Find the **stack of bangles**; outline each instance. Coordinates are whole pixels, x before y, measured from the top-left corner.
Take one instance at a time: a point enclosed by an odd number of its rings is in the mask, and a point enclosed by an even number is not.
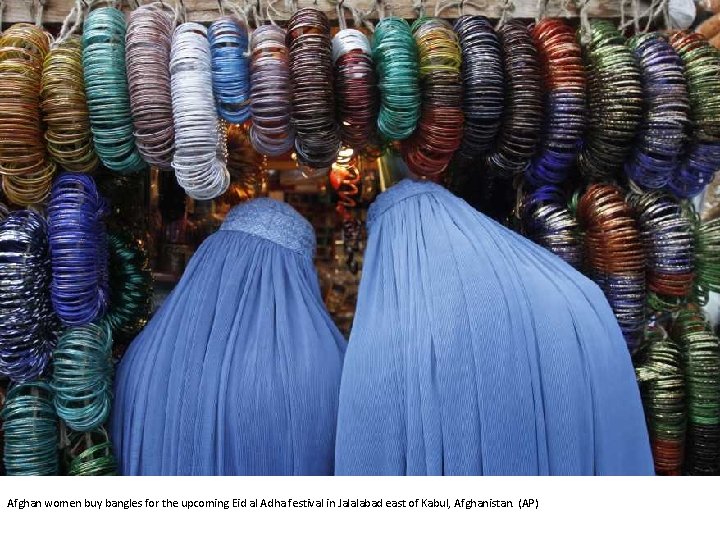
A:
[[[24,206],[43,202],[48,194],[56,167],[47,154],[40,111],[40,91],[44,59],[49,51],[49,37],[40,27],[21,23],[12,26],[0,35],[0,77],[2,81],[0,88],[0,174],[3,178],[3,189],[8,199],[13,203]]]
[[[605,184],[594,184],[589,187],[579,201],[577,214],[579,224],[583,230],[585,251],[585,262],[591,278],[600,286],[615,314],[630,351],[634,352],[641,343],[645,327],[646,267],[645,257],[638,224],[631,208],[625,199],[624,193],[616,186]]]
[[[249,64],[247,56],[248,50],[248,36],[246,27],[233,17],[225,16],[212,23],[208,29],[208,38],[211,50],[213,91],[216,101],[218,113],[221,118],[229,123],[240,124],[249,118],[250,114],[250,83]]]
[[[717,475],[720,471],[720,387],[717,382],[720,378],[720,344],[716,335],[709,328],[701,313],[691,309],[687,309],[680,312],[675,321],[672,333],[680,347],[682,352],[686,386],[688,419],[687,430],[688,441],[685,462],[685,473],[691,475]]]
[[[164,170],[170,170],[174,149],[174,129],[172,113],[172,102],[170,86],[170,49],[175,22],[172,12],[162,4],[154,2],[133,10],[130,16],[127,29],[125,53],[129,95],[136,143],[139,152],[147,163]]]
[[[144,168],[145,164],[135,143],[134,130],[126,69],[125,46],[126,31],[125,18],[122,12],[117,9],[109,7],[93,9],[85,19],[82,39],[83,51],[83,70],[88,107],[95,150],[103,164],[112,171],[124,174],[137,172]]]
[[[412,29],[418,49],[422,102],[422,114],[416,130],[413,135],[402,144],[402,154],[411,172],[423,178],[439,180],[447,168],[455,152],[459,147],[462,140],[463,129],[461,61],[460,46],[451,26],[446,21],[436,18],[420,18],[413,24]]]
[[[658,34],[641,34],[632,38],[629,44],[641,67],[646,110],[640,128],[640,133],[633,153],[625,168],[628,179],[642,189],[659,189],[665,187],[674,175],[686,143],[686,133],[689,127],[689,108],[688,91],[680,57],[667,41]]]
[[[37,212],[21,210],[11,214],[0,224],[0,374],[16,382],[30,381],[44,373],[48,365],[55,341],[56,322],[50,299],[50,260],[46,221]]]
[[[251,85],[251,110],[252,124],[250,130],[250,139],[255,150],[260,153],[270,156],[279,156],[293,149],[295,140],[295,132],[291,123],[292,95],[290,82],[289,53],[286,43],[286,31],[279,26],[272,24],[258,27],[252,34],[250,39],[251,57],[250,69]]]
[[[656,473],[660,475],[669,475],[676,476],[681,474],[684,458],[687,416],[686,411],[687,403],[686,388],[683,361],[680,349],[668,336],[664,328],[655,328],[649,334],[646,343],[637,356],[636,374],[640,387],[648,426]]]
[[[59,473],[58,438],[58,420],[52,402],[52,391],[48,383],[36,381],[15,385],[9,391],[1,412],[4,434],[4,462],[7,476],[53,476]]]
[[[47,126],[45,136],[49,155],[65,170],[75,172],[91,172],[98,166],[98,158],[93,145],[88,109],[84,86],[82,62],[82,48],[80,38],[71,36],[67,41],[54,43],[45,59],[42,77],[42,104],[43,120]]]
[[[525,196],[522,206],[521,215],[523,233],[529,238],[561,258],[566,262],[577,269],[581,269],[583,248],[581,236],[577,221],[566,205],[564,193],[555,186],[549,185],[540,188]]]
[[[333,53],[335,88],[337,99],[337,110],[343,144],[358,151],[362,151],[369,145],[375,134],[378,110],[378,96],[374,65],[372,60],[370,44],[366,36],[357,29],[341,29],[332,40]]]
[[[224,193],[229,186],[230,178],[226,165],[225,129],[219,121],[212,91],[211,51],[205,27],[196,23],[184,23],[176,28],[173,35],[170,64],[172,105],[175,130],[175,151],[172,164],[178,183],[190,197],[200,200],[212,199]]]
[[[48,208],[49,236],[52,259],[52,296],[53,306],[61,321],[68,326],[80,326],[94,321],[104,315],[108,299],[107,238],[103,219],[107,210],[106,203],[98,192],[93,179],[86,175],[74,173],[63,173],[55,180]]]
[[[545,90],[544,119],[542,134],[538,150],[525,175],[527,182],[533,186],[558,185],[566,181],[571,168],[575,163],[585,129],[586,121],[586,80],[582,59],[581,48],[574,29],[568,24],[558,19],[544,19],[534,26],[531,33],[537,45]]]
[[[650,192],[640,195],[630,195],[629,200],[636,212],[642,240],[646,254],[648,287],[650,291],[662,296],[678,298],[685,298],[691,293],[694,281],[694,255],[695,247],[694,228],[691,220],[684,212],[678,200],[670,194],[659,192]]]
[[[70,429],[79,432],[91,431],[101,426],[107,419],[110,412],[111,400],[112,365],[111,361],[112,341],[111,331],[107,322],[102,321],[96,324],[92,323],[83,326],[71,327],[62,334],[53,355],[53,370],[51,383],[54,393],[54,403],[58,415]]]
[[[112,451],[112,446],[107,433],[103,428],[94,431],[85,433],[71,433],[69,437],[69,444],[67,450],[69,461],[67,468],[67,474],[71,476],[114,476],[118,474],[117,463]]]
[[[485,159],[491,175],[502,178],[508,178],[524,170],[535,152],[542,126],[543,116],[543,95],[538,51],[533,39],[524,24],[519,21],[511,21],[504,24],[499,32],[503,52],[507,90],[506,102],[499,134],[492,151]]]
[[[375,29],[372,42],[372,55],[376,68],[380,98],[380,106],[377,125],[380,135],[389,140],[404,140],[414,132],[420,117],[421,104],[419,82],[419,68],[417,50],[410,26],[403,18],[389,17],[380,20]]]
[[[290,73],[292,89],[292,120],[296,131],[295,148],[299,162],[313,168],[329,167],[335,160],[341,145],[340,132],[335,119],[335,99],[332,81],[333,65],[329,21],[323,12],[312,8],[304,8],[295,12],[288,22],[288,40],[290,59]]]
[[[669,189],[679,197],[690,198],[700,193],[711,181],[714,174],[720,167],[720,59],[717,54],[717,50],[699,35],[686,32],[677,32],[670,36],[669,41],[684,63],[684,70],[690,103],[691,130],[685,154],[668,185]]]
[[[471,161],[482,157],[490,151],[500,127],[504,101],[505,79],[500,42],[492,25],[487,18],[480,16],[462,16],[456,21],[454,29],[458,36],[462,54],[463,111],[465,123],[462,143],[459,150],[459,157],[464,161]]]
[[[610,21],[591,21],[590,43],[582,49],[588,81],[588,130],[585,143],[578,160],[582,174],[586,180],[602,182],[617,176],[630,154],[637,131],[642,119],[643,105],[643,96],[640,70],[636,60],[622,35]]]

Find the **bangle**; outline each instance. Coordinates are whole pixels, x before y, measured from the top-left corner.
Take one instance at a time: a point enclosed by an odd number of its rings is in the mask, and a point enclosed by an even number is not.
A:
[[[246,28],[233,17],[225,16],[212,23],[208,30],[208,36],[211,52],[212,76],[212,85],[219,116],[230,123],[241,124],[250,117],[250,89],[248,51],[248,37]]]
[[[414,132],[420,117],[420,107],[421,103],[419,83],[419,68],[417,50],[410,26],[404,19],[393,17],[383,18],[376,26],[372,43],[372,55],[376,70],[380,95],[380,106],[377,125],[380,135],[389,140],[404,140]]]
[[[4,461],[6,473],[11,476],[36,476],[43,475],[48,476],[57,475],[59,471],[58,447],[58,419],[52,404],[52,390],[47,383],[38,381],[14,385],[9,391],[0,415],[2,417],[4,433]]]
[[[690,103],[691,130],[685,154],[667,187],[680,198],[690,198],[700,193],[712,180],[715,173],[720,167],[720,60],[717,56],[717,50],[699,35],[686,32],[676,32],[670,36],[669,41],[684,63],[684,69]]]
[[[628,200],[635,210],[647,261],[648,288],[652,292],[663,296],[684,298],[691,293],[694,280],[694,259],[695,243],[693,223],[684,213],[679,201],[670,194],[655,191],[643,194],[630,194]]]
[[[448,22],[438,18],[422,18],[415,21],[412,28],[418,51],[422,102],[422,114],[416,130],[413,135],[402,144],[402,155],[411,172],[421,177],[436,180],[440,180],[462,140],[463,130],[461,62],[461,52],[457,37]]]
[[[91,323],[83,326],[71,327],[62,334],[53,353],[53,370],[51,384],[54,394],[54,403],[57,414],[70,429],[79,432],[93,431],[106,421],[110,412],[113,367],[111,361],[112,339],[110,328],[106,321],[97,324]]]
[[[637,355],[636,373],[641,392],[650,438],[656,474],[677,476],[682,473],[686,433],[686,386],[680,349],[666,334],[661,328],[661,331],[649,336],[648,342]]]
[[[275,24],[259,26],[251,35],[251,61],[250,65],[251,83],[251,106],[252,124],[250,130],[250,140],[256,151],[269,156],[280,156],[294,147],[295,133],[291,123],[292,95],[290,86],[289,53],[286,43],[286,31]]]
[[[196,23],[183,23],[174,30],[171,51],[171,87],[173,114],[175,129],[175,152],[172,164],[179,184],[191,198],[201,200],[213,199],[227,191],[230,180],[226,166],[225,129],[218,119],[212,89],[211,54],[205,27]]]
[[[585,145],[578,159],[581,172],[587,180],[600,181],[616,178],[632,150],[632,145],[642,118],[643,96],[640,73],[636,60],[622,35],[610,21],[591,21],[590,43],[582,49],[588,80],[588,132]]]
[[[9,200],[15,204],[24,206],[43,202],[47,196],[57,166],[47,157],[40,111],[40,94],[43,63],[49,49],[48,35],[38,26],[20,23],[12,26],[0,36],[0,73],[3,83],[0,88],[0,174],[3,178],[3,189]]]
[[[71,433],[67,454],[70,461],[67,471],[69,476],[113,476],[118,475],[117,464],[107,432],[102,428],[91,432],[83,433]]]
[[[559,19],[544,19],[533,27],[531,34],[537,45],[545,90],[544,119],[541,135],[537,151],[525,175],[527,182],[536,187],[564,183],[577,158],[586,124],[586,80],[582,58],[581,48],[576,36],[576,31],[567,23]]]
[[[147,163],[160,169],[169,171],[174,150],[174,131],[170,85],[170,52],[172,36],[175,25],[173,14],[162,4],[154,2],[137,8],[131,12],[128,23],[125,50],[129,96],[136,144],[139,152]]]
[[[471,161],[482,157],[490,151],[499,130],[502,116],[505,90],[505,78],[500,41],[493,27],[487,18],[480,16],[462,16],[456,21],[454,29],[457,34],[462,53],[463,113],[465,120],[463,139],[458,155],[462,160]]]
[[[93,146],[89,115],[84,87],[81,42],[79,37],[70,37],[67,41],[53,44],[43,64],[41,101],[43,120],[47,126],[45,137],[49,154],[63,169],[74,172],[91,172],[98,166],[98,158]]]
[[[567,206],[563,192],[554,185],[546,185],[524,197],[521,209],[521,221],[523,234],[538,244],[544,247],[578,270],[582,268],[582,242],[578,224],[576,219]]]
[[[629,45],[638,61],[641,69],[646,109],[632,156],[625,168],[628,179],[642,189],[661,189],[672,179],[686,141],[686,135],[689,125],[689,110],[688,92],[681,59],[677,53],[664,38],[657,34],[642,34],[634,37],[629,41]]]
[[[499,35],[503,50],[507,94],[500,131],[492,153],[485,158],[491,174],[502,178],[509,177],[525,169],[534,153],[539,139],[543,116],[542,87],[538,53],[534,42],[525,25],[518,21],[514,20],[505,23],[499,31]]]
[[[53,306],[61,321],[68,326],[79,326],[87,324],[103,316],[106,310],[108,297],[107,238],[103,219],[107,211],[106,203],[99,194],[92,177],[77,173],[61,173],[55,181],[48,206],[48,225],[52,264],[52,284],[51,289]]]
[[[149,317],[152,292],[152,281],[147,252],[141,242],[116,234],[108,234],[110,296],[108,310],[106,317],[116,341],[121,338],[126,341],[133,338],[145,325]]]
[[[646,271],[645,257],[639,229],[632,210],[619,187],[608,184],[594,184],[589,187],[578,203],[578,221],[584,232],[585,260],[590,276],[602,289],[617,319],[630,351],[634,352],[641,344],[645,327]]]
[[[329,21],[323,12],[312,8],[304,8],[293,14],[288,23],[288,43],[290,59],[290,71],[292,90],[292,120],[296,132],[295,145],[298,161],[313,168],[329,167],[335,160],[341,144],[338,125],[335,120],[335,110],[334,91],[332,81],[332,50]]]
[[[145,165],[136,145],[134,135],[125,58],[125,39],[126,31],[124,14],[116,8],[96,8],[89,13],[85,20],[82,40],[83,48],[83,68],[88,109],[95,150],[103,164],[112,171],[127,174],[140,171]]]
[[[31,381],[41,375],[48,365],[55,340],[56,321],[50,300],[50,261],[46,220],[34,211],[22,210],[11,213],[0,225],[0,374],[8,377],[15,382]]]

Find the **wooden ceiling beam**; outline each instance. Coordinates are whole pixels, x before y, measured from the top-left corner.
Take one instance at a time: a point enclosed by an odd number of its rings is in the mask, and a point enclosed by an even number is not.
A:
[[[219,16],[217,0],[183,0],[189,20],[199,22],[211,22]],[[30,22],[35,21],[32,12],[32,2],[28,0],[5,0],[5,6],[2,18],[3,23]],[[464,14],[480,14],[495,19],[499,18],[502,12],[503,0],[469,0],[464,5]],[[74,5],[74,0],[45,0],[43,22],[47,24],[61,23]],[[621,16],[620,0],[590,0],[588,7],[588,16],[596,18],[617,18]],[[416,19],[418,14],[413,5],[413,0],[386,0],[386,13],[409,19]],[[537,0],[514,0],[514,7],[510,13],[512,17],[530,19],[535,18],[537,11]],[[550,0],[547,5],[546,14],[550,16],[565,16],[569,18],[578,18],[578,11],[572,0],[566,10],[562,9],[562,0]],[[298,7],[315,7],[325,12],[331,20],[337,21],[337,13],[335,3],[327,0],[297,0]],[[355,7],[372,21],[379,17],[375,0],[346,0],[344,5]],[[286,8],[284,0],[277,0],[273,4],[278,13],[273,13],[273,18],[278,21],[287,20],[291,14]],[[441,16],[445,18],[457,18],[460,14],[459,1],[456,6],[443,10]],[[433,15],[435,10],[435,1],[427,0],[425,4],[427,15]],[[265,17],[267,1],[261,0],[257,3],[261,8],[262,16]],[[134,5],[134,0],[122,2],[124,11],[130,11],[128,4]],[[346,20],[352,25],[352,14],[346,9]],[[448,0],[444,0],[439,3],[446,6]],[[630,17],[630,9],[627,5],[627,16]],[[240,5],[244,5],[241,1],[236,3]]]

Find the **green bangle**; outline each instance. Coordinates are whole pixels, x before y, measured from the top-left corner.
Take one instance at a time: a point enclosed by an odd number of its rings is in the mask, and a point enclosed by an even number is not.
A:
[[[373,37],[372,54],[377,71],[381,102],[378,118],[378,129],[382,136],[391,140],[404,140],[414,132],[420,117],[420,106],[419,69],[417,49],[409,24],[402,18],[390,17],[381,20],[376,27]]]
[[[125,21],[123,13],[114,8],[99,8],[92,11],[86,18],[83,35],[83,67],[86,93],[92,134],[96,152],[105,166],[113,171],[125,174],[136,172],[144,168],[145,164],[135,144],[125,63]]]

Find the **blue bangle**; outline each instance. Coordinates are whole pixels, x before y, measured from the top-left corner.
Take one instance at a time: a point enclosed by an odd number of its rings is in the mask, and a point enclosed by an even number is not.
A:
[[[5,435],[4,448],[4,462],[7,475],[57,475],[59,471],[58,447],[58,421],[52,402],[52,390],[46,382],[32,382],[14,386],[10,390],[1,413]]]
[[[248,37],[246,29],[232,17],[221,17],[209,26],[208,35],[211,51],[212,83],[219,116],[230,123],[242,123],[250,117],[250,88],[248,46]]]
[[[94,321],[105,313],[108,295],[107,239],[103,218],[107,211],[107,207],[90,176],[76,173],[62,173],[54,183],[48,208],[49,235],[52,258],[52,302],[56,312],[63,323],[70,326],[80,326]]]
[[[48,249],[47,224],[40,214],[27,210],[21,210],[10,214],[0,225],[0,374],[16,382],[30,381],[42,374],[48,363],[55,339],[56,319],[53,313],[49,295],[50,273],[50,259]]]

